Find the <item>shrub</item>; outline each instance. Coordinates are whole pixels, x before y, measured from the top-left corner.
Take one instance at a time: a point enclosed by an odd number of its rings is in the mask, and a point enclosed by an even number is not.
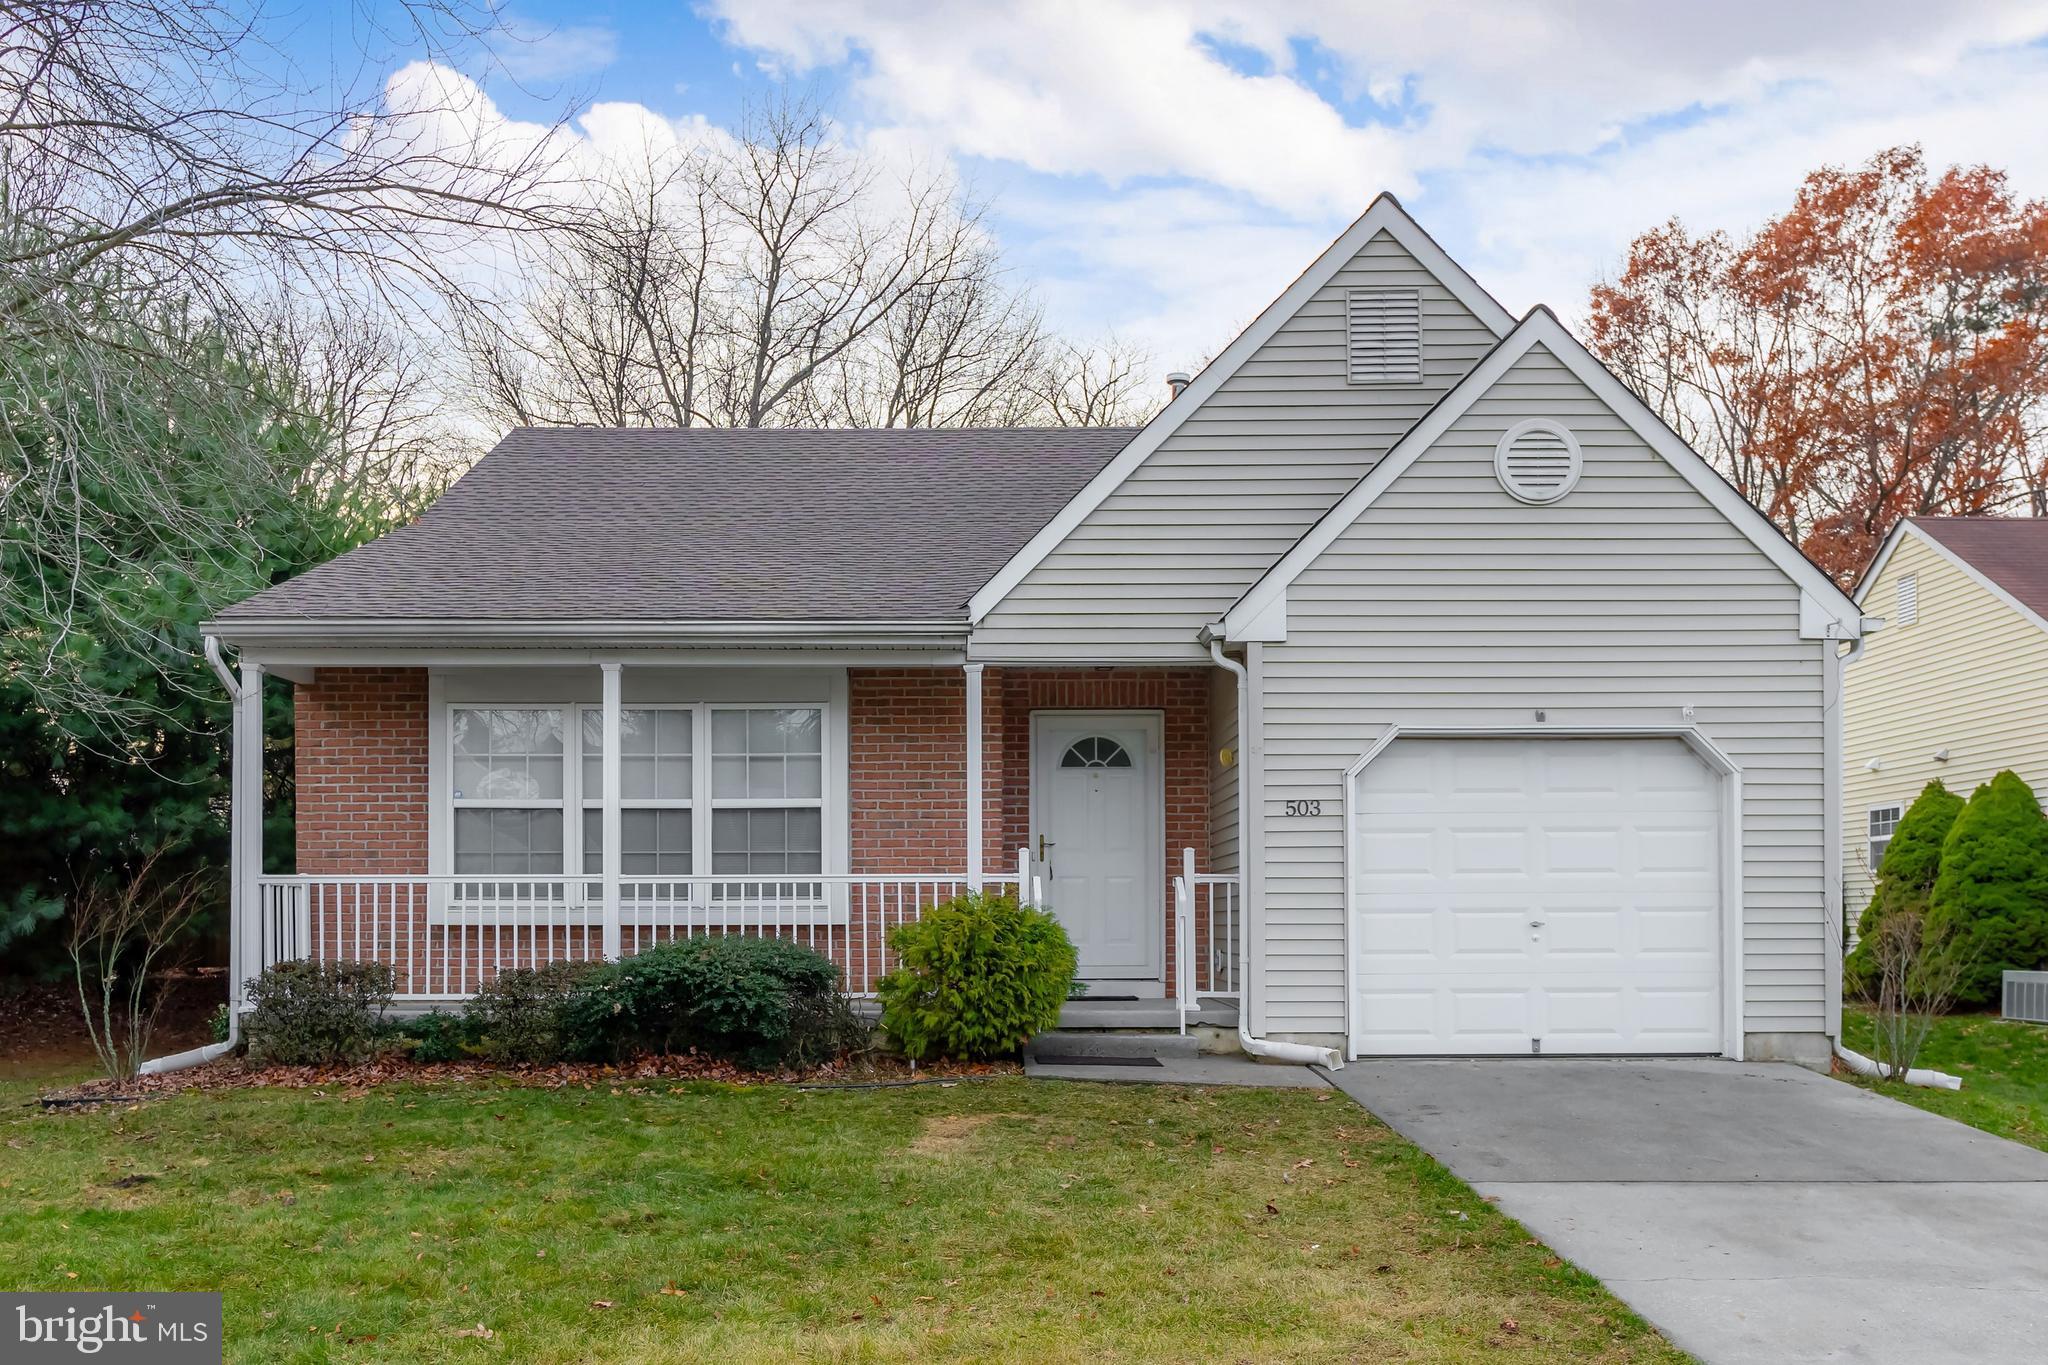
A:
[[[2048,822],[2032,790],[2008,769],[1977,789],[1955,822],[1944,843],[1927,919],[1927,933],[1944,957],[1953,956],[1960,968],[1954,999],[1961,1005],[1986,1005],[1997,998],[2004,969],[2032,970],[2048,967]]]
[[[896,928],[889,938],[900,965],[878,983],[884,1029],[913,1060],[937,1054],[966,1060],[1013,1052],[1034,1035],[1054,1027],[1074,982],[1077,954],[1061,926],[1050,915],[1023,906],[1011,895],[969,892],[930,909],[919,921]]]
[[[696,934],[655,945],[596,971],[565,1008],[564,1027],[574,1055],[617,1058],[645,1052],[666,1053],[690,1050],[752,1066],[820,1060],[801,1053],[820,1046],[819,1012],[837,990],[838,969],[827,957],[786,940],[737,934]]]
[[[427,1063],[458,1061],[474,1051],[475,1035],[473,1026],[466,1016],[435,1010],[398,1021],[391,1029],[391,1034],[403,1044],[406,1056],[415,1061]]]
[[[390,1002],[395,980],[392,968],[382,963],[343,961],[318,962],[300,961],[274,965],[248,984],[253,1008],[243,1026],[251,1060],[288,1065],[336,1065],[363,1061],[374,1053],[382,1027],[382,1015]]]
[[[537,1063],[562,1060],[567,1052],[567,1012],[578,991],[600,968],[598,963],[565,960],[534,968],[504,969],[478,991],[466,1010],[466,1021],[477,1053],[495,1061]]]
[[[1877,869],[1873,896],[1858,921],[1858,945],[1845,962],[1845,985],[1850,993],[1861,998],[1872,998],[1880,983],[1878,952],[1881,926],[1893,915],[1904,913],[1925,916],[1941,862],[1942,845],[1966,802],[1935,779],[1926,786],[1901,819]]]

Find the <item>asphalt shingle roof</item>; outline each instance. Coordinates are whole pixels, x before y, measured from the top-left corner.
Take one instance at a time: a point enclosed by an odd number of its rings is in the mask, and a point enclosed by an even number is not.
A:
[[[2048,519],[2029,517],[1914,517],[1912,523],[2040,616],[2048,617]]]
[[[225,610],[222,622],[262,620],[943,621],[964,620],[965,602],[1133,437],[1133,428],[807,430],[524,428],[512,432],[413,523]]]

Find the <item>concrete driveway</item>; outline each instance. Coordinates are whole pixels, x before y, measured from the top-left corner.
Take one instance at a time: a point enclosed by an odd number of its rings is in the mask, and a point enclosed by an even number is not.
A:
[[[1991,1362],[2048,1360],[2048,1155],[1787,1064],[1535,1059],[1364,1061],[1330,1074],[1340,1088],[1442,1162],[1565,1257],[1599,1278],[1682,1348],[1706,1362]]]

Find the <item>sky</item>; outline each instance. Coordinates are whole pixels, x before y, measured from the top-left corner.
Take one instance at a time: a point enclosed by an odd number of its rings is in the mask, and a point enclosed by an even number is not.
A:
[[[850,138],[887,157],[950,171],[985,202],[1006,258],[1046,301],[1050,322],[1077,337],[1116,335],[1149,351],[1163,373],[1213,356],[1382,190],[1388,190],[1515,314],[1545,302],[1570,321],[1582,316],[1589,285],[1618,269],[1632,236],[1675,215],[1694,229],[1747,230],[1787,205],[1803,173],[1822,164],[1853,164],[1892,144],[1920,142],[1934,165],[1983,162],[2005,169],[2022,195],[2048,195],[2048,0],[1856,0],[1725,0],[1693,4],[1582,0],[1335,4],[1325,0],[1008,0],[994,4],[895,0],[505,0],[504,19],[517,36],[482,85],[507,118],[546,121],[568,101],[580,111],[571,130],[598,150],[652,123],[729,128],[747,104],[792,81],[826,95]],[[309,63],[349,37],[343,5],[334,17],[307,10],[292,43]],[[371,51],[396,71],[405,53]]]

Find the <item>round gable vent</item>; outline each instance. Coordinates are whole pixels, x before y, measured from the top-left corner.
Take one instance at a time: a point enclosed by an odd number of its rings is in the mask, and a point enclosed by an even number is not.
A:
[[[1502,437],[1496,448],[1495,466],[1498,479],[1507,492],[1524,503],[1541,504],[1557,502],[1571,491],[1582,473],[1583,457],[1580,445],[1570,431],[1558,423],[1545,419],[1529,419],[1513,425]]]

